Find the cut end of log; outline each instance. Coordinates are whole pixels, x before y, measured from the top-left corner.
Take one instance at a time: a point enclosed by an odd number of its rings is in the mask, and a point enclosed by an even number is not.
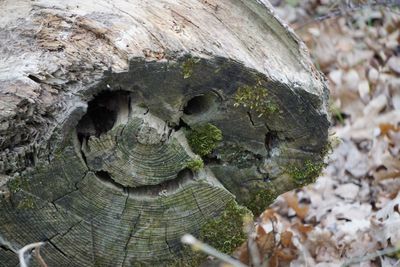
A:
[[[198,12],[189,19],[187,5],[180,1],[168,1],[169,8],[148,5],[140,6],[138,1],[117,1],[110,9],[119,14],[107,13],[103,6],[83,4],[82,11],[73,8],[67,12],[78,12],[76,19],[56,10],[54,15],[46,9],[68,10],[64,7],[37,7],[28,26],[37,31],[33,44],[49,61],[47,67],[37,64],[36,72],[1,83],[9,89],[18,82],[25,93],[31,91],[32,101],[19,102],[19,98],[8,99],[0,90],[0,103],[7,103],[7,109],[0,109],[0,123],[14,117],[22,122],[9,127],[18,133],[15,139],[9,129],[0,140],[1,153],[0,172],[7,176],[7,197],[0,199],[0,225],[8,225],[0,233],[1,237],[21,245],[38,241],[47,241],[42,253],[48,266],[130,266],[173,262],[182,257],[181,237],[188,232],[198,236],[213,218],[222,218],[231,205],[243,205],[258,214],[280,194],[313,181],[321,169],[327,144],[329,122],[326,112],[327,96],[325,83],[313,68],[295,36],[275,19],[270,10],[258,1],[225,1],[217,8],[209,9],[208,1],[189,2]],[[159,16],[149,15],[162,9],[175,23],[173,31],[165,34],[154,31],[160,27]],[[232,18],[238,15],[252,17],[239,30]],[[10,254],[0,247],[0,256],[12,260]],[[32,61],[39,62],[42,57],[31,53]],[[251,38],[238,32],[254,31]],[[35,93],[41,90],[43,97],[42,103]],[[154,42],[158,42],[162,49],[154,49]],[[138,15],[131,10],[147,10]],[[212,27],[206,27],[208,21],[215,21]],[[32,121],[45,128],[31,126]],[[59,106],[53,109],[48,108],[58,102]],[[61,35],[68,39],[56,39]],[[29,124],[29,114],[33,114]]]
[[[52,232],[51,242],[64,252],[44,251],[50,262],[77,253],[74,243],[92,243],[92,255],[82,256],[81,261],[89,263],[93,257],[104,264],[117,263],[130,264],[137,261],[151,262],[155,256],[173,260],[178,257],[181,246],[179,240],[184,233],[199,233],[202,225],[222,212],[227,203],[234,199],[256,212],[260,212],[281,193],[299,186],[300,169],[294,169],[306,159],[321,162],[320,154],[327,134],[321,127],[327,124],[325,115],[317,113],[311,103],[305,102],[296,95],[288,95],[287,88],[235,62],[222,59],[207,60],[199,59],[193,60],[190,78],[185,72],[187,56],[175,62],[153,62],[133,61],[128,72],[106,74],[103,80],[82,94],[88,105],[86,111],[68,132],[64,132],[64,140],[54,153],[54,159],[49,163],[37,164],[34,171],[20,179],[25,181],[12,195],[10,202],[5,202],[13,216],[9,220],[20,221],[21,212],[31,214],[41,228],[49,230],[53,228],[49,213],[56,217],[68,231]],[[41,238],[43,230],[38,234],[32,231],[27,239]],[[12,211],[16,202],[19,209]],[[300,123],[299,113],[304,119]],[[286,168],[293,165],[293,170]]]

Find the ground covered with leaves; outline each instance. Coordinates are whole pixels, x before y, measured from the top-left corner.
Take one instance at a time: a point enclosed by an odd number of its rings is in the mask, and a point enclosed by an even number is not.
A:
[[[324,73],[329,81],[333,127],[331,131],[337,143],[328,161],[328,165],[316,183],[299,190],[289,192],[279,197],[273,205],[260,216],[248,243],[243,245],[236,253],[243,263],[256,266],[400,266],[400,8],[395,2],[385,1],[381,4],[369,1],[272,1],[280,18],[291,25],[306,43],[317,67]],[[258,247],[258,253],[251,249],[252,244]]]

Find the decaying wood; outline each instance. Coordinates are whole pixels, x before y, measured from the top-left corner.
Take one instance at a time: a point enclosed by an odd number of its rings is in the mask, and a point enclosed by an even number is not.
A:
[[[327,143],[327,90],[324,80],[312,65],[302,42],[276,18],[266,2],[253,0],[169,0],[155,1],[133,0],[60,1],[52,0],[7,0],[0,3],[0,81],[0,182],[3,198],[0,202],[0,237],[18,247],[37,241],[48,242],[41,250],[48,266],[130,266],[144,264],[160,265],[179,254],[181,247],[179,240],[184,233],[197,233],[202,224],[222,211],[227,203],[235,199],[242,204],[264,205],[279,194],[303,184],[294,179],[290,167],[301,168],[311,162],[321,164],[321,154]],[[0,257],[7,266],[18,263],[14,254],[0,245]]]

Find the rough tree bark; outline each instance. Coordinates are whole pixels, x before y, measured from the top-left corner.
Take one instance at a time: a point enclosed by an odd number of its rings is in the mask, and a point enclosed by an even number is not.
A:
[[[196,234],[206,221],[219,215],[230,201],[236,201],[258,212],[281,193],[309,182],[319,172],[327,140],[328,119],[326,110],[328,94],[324,79],[313,66],[304,45],[291,30],[276,18],[266,0],[162,0],[156,1],[134,0],[73,0],[67,1],[45,0],[5,0],[0,3],[0,180],[2,198],[0,202],[0,266],[16,266],[17,260],[13,251],[31,242],[47,241],[42,253],[49,266],[107,266],[162,265],[178,256],[181,249],[179,237],[187,232]]]

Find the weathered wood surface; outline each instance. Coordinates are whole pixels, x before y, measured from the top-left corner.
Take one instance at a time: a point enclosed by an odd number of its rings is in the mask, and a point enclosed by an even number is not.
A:
[[[18,263],[14,253],[9,252],[31,242],[48,241],[42,252],[49,266],[130,266],[144,264],[164,265],[165,260],[174,259],[181,249],[179,237],[187,232],[196,234],[204,222],[220,213],[233,198],[254,210],[261,209],[279,194],[304,184],[320,165],[327,142],[327,89],[322,76],[314,69],[302,42],[274,16],[268,4],[263,1],[235,0],[165,0],[161,1],[119,0],[52,1],[48,0],[7,0],[0,3],[0,184],[3,197],[0,201],[0,237],[8,243],[0,247],[0,266],[13,266]]]

